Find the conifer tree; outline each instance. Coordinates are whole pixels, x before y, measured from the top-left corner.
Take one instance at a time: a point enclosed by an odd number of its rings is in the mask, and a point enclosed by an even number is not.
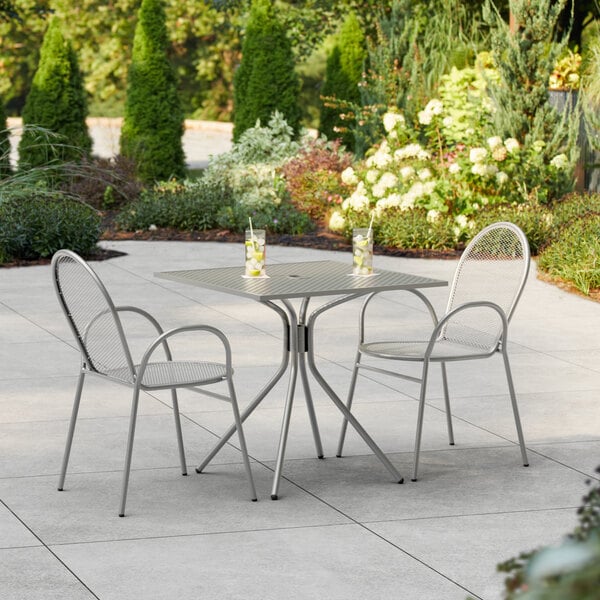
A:
[[[82,75],[79,68],[77,57],[69,41],[63,37],[59,18],[51,18],[41,48],[38,66],[22,114],[24,126],[30,125],[35,127],[25,127],[19,146],[19,166],[25,168],[43,166],[51,160],[68,161],[77,161],[90,154],[92,143],[86,124],[87,104]],[[41,136],[37,126],[52,132],[56,137]]]
[[[491,26],[492,55],[500,76],[499,82],[489,82],[489,89],[494,101],[496,134],[517,139],[521,144],[530,145],[541,140],[545,145],[539,149],[546,160],[560,152],[565,152],[565,145],[573,142],[569,129],[573,129],[572,124],[567,121],[550,105],[548,97],[548,82],[556,61],[566,42],[556,40],[558,18],[567,0],[510,0],[510,10],[518,27],[512,32],[490,0],[486,0],[483,17]]]
[[[355,144],[354,132],[349,127],[348,119],[342,119],[341,114],[345,113],[350,103],[358,104],[361,98],[359,86],[362,77],[363,65],[366,55],[365,37],[358,19],[355,13],[351,12],[344,21],[334,47],[327,59],[325,79],[321,93],[322,106],[321,104],[319,132],[324,134],[330,139],[341,138],[345,146],[350,150],[354,150]]]
[[[138,176],[144,181],[150,182],[172,178],[181,178],[185,176],[185,157],[182,144],[182,137],[184,129],[184,117],[177,91],[175,72],[167,57],[168,40],[163,0],[143,0],[138,13],[138,21],[135,32],[131,64],[129,68],[126,104],[120,143],[121,154],[135,161]]]
[[[1,97],[0,99],[0,179],[5,177],[11,173],[10,160],[10,149],[9,132],[7,128],[5,108]]]
[[[271,0],[253,0],[242,48],[242,60],[234,78],[234,141],[238,141],[243,132],[256,125],[258,119],[264,126],[275,111],[279,111],[296,134],[299,132],[301,115],[298,99],[300,86],[291,45],[284,27],[278,20]]]

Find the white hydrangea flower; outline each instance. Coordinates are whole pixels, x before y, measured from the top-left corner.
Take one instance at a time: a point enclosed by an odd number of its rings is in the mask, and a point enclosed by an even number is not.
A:
[[[426,168],[420,169],[417,173],[418,178],[422,181],[426,181],[426,180],[431,178],[432,176],[430,169]]]
[[[395,207],[399,206],[401,204],[402,200],[402,196],[398,193],[392,193],[394,194],[390,194],[387,198],[387,202],[388,206]]]
[[[442,121],[443,126],[447,128],[451,127],[454,123],[454,119],[450,116],[446,116]]]
[[[350,165],[341,174],[341,179],[344,184],[349,185],[355,185],[358,183],[358,179],[354,170]]]
[[[491,177],[497,174],[499,170],[498,167],[494,164],[490,164],[486,165],[486,175]]]
[[[455,223],[462,229],[466,229],[468,225],[468,220],[466,216],[467,215],[460,214],[455,217]]]
[[[388,153],[387,148],[383,151],[381,147],[373,156],[373,164],[379,168],[383,168],[387,166],[392,160],[392,156]]]
[[[423,110],[418,113],[418,120],[420,124],[425,125],[429,125],[431,122],[433,118],[433,114],[432,113],[425,110]]]
[[[379,171],[375,169],[370,169],[366,174],[365,178],[368,183],[373,184],[376,182],[379,177]]]
[[[350,205],[355,211],[360,212],[369,208],[369,200],[366,196],[362,195],[353,195],[349,198],[350,202]]]
[[[334,211],[331,215],[329,221],[329,229],[333,231],[342,231],[345,226],[345,219],[343,215],[338,211]]]
[[[469,154],[469,158],[472,163],[480,163],[485,160],[488,154],[487,149],[482,147],[476,147],[471,149]]]
[[[483,177],[487,175],[488,173],[487,169],[487,165],[483,163],[475,163],[471,168],[471,172],[475,175],[477,175]]]
[[[416,198],[409,193],[406,193],[402,198],[400,205],[401,210],[409,210],[413,208],[414,208],[415,200]]]
[[[508,174],[502,171],[500,171],[496,173],[496,182],[501,186],[505,184],[509,179],[509,178]]]
[[[386,189],[391,188],[396,186],[398,182],[398,179],[396,175],[390,172],[385,172],[381,177],[378,184],[382,186]]]
[[[378,183],[374,185],[372,189],[372,193],[375,198],[381,198],[385,196],[386,191],[386,187],[381,184],[381,182],[378,182]]]
[[[405,166],[400,169],[400,176],[401,176],[403,180],[409,179],[411,177],[415,174],[415,171],[413,167],[409,166]]]
[[[508,138],[504,141],[504,145],[509,153],[514,153],[519,150],[520,146],[519,142],[514,138]]]
[[[455,162],[453,162],[448,168],[449,172],[452,174],[458,174],[461,170],[461,168],[459,164]]]
[[[383,123],[385,131],[388,133],[392,132],[399,124],[403,126],[405,124],[405,120],[403,115],[398,113],[392,112],[388,112],[383,115]]]
[[[427,195],[431,195],[435,189],[437,183],[433,180],[432,180],[425,182],[425,183],[423,187],[424,189],[424,193]]]
[[[499,136],[494,136],[487,139],[487,143],[489,147],[492,151],[503,144],[502,138]]]
[[[546,144],[543,140],[536,140],[533,144],[532,146],[534,151],[538,153],[542,151]]]
[[[563,153],[561,153],[554,157],[549,163],[557,169],[563,169],[568,166],[569,160],[568,162],[568,157]]]
[[[443,111],[443,103],[438,99],[433,99],[428,102],[425,108],[426,111],[430,112],[434,115],[440,115]]]
[[[431,157],[431,153],[424,149],[420,149],[422,150],[419,150],[416,157],[420,160],[429,160]]]
[[[430,210],[429,210],[426,217],[427,221],[431,223],[435,223],[438,219],[440,215],[440,212],[436,210],[432,209]]]

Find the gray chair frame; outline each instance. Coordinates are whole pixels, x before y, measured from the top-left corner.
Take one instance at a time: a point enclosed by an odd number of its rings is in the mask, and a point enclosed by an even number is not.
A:
[[[192,325],[164,331],[156,319],[143,309],[132,306],[115,306],[107,290],[92,268],[77,254],[68,250],[59,250],[53,257],[51,266],[55,291],[81,353],[81,364],[59,479],[58,490],[63,492],[66,473],[85,379],[86,375],[94,375],[133,388],[133,393],[123,476],[119,516],[124,517],[131,465],[140,391],[170,389],[182,475],[187,475],[187,470],[177,393],[178,388],[189,388],[206,395],[230,402],[232,408],[245,468],[251,491],[251,500],[256,501],[257,497],[251,469],[234,386],[230,344],[224,333],[210,325]],[[174,361],[168,342],[177,334],[196,332],[217,336],[222,345],[225,358],[224,364],[202,361]],[[120,316],[123,313],[134,313],[146,319],[159,335],[147,348],[138,364],[134,362]],[[77,319],[77,304],[86,298],[81,294],[85,286],[89,287],[98,305],[90,310],[85,319]],[[228,394],[217,393],[201,387],[222,382],[227,384]],[[95,340],[96,329],[108,328],[111,340]],[[71,282],[61,274],[66,264],[78,279]],[[158,362],[154,359],[155,351],[160,348],[164,353],[164,360]],[[98,350],[101,345],[107,363],[115,361],[111,368],[107,368]],[[107,343],[115,345],[114,353]]]
[[[417,296],[424,304],[432,319],[433,329],[419,341],[409,340],[396,340],[389,342],[365,342],[365,323],[368,305],[380,292],[369,295],[364,302],[359,317],[359,342],[346,404],[351,409],[356,386],[358,373],[360,369],[400,378],[420,384],[420,389],[414,455],[413,481],[417,480],[427,386],[431,362],[440,362],[449,441],[450,445],[454,445],[454,438],[446,369],[446,362],[489,358],[498,353],[502,355],[521,454],[524,466],[529,466],[513,380],[507,350],[508,326],[526,282],[530,267],[530,254],[528,242],[522,231],[512,223],[500,222],[486,227],[473,239],[465,250],[458,264],[452,284],[445,314],[439,320],[433,306],[423,293],[417,290],[406,290]],[[469,295],[479,298],[456,305],[455,298],[462,293],[461,275],[465,266],[474,261],[489,261],[489,265],[502,263],[497,257],[485,255],[481,251],[489,240],[504,236],[515,244],[517,251],[511,260],[520,261],[520,272],[516,272],[504,302],[500,305],[487,295],[485,290],[469,291]],[[453,336],[460,332],[455,322],[465,316],[476,316],[485,314],[496,323],[488,332],[468,331],[465,340],[448,338],[448,329],[454,329]],[[421,377],[415,377],[360,362],[364,356],[380,359],[387,359],[422,363]],[[347,420],[343,420],[336,455],[341,458],[347,429]],[[503,255],[506,263],[510,255]]]

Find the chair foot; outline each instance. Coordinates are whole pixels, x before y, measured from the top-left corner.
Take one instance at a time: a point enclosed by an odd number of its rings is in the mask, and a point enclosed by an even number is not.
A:
[[[418,480],[415,478],[411,478],[411,480],[412,482],[416,482]]]
[[[188,473],[186,472],[181,474],[183,475],[181,476],[188,476]]]
[[[529,463],[524,463],[523,467],[524,466],[525,467],[529,467]]]
[[[61,492],[65,490],[62,488],[57,488],[59,492]]]
[[[453,446],[456,444],[454,442],[450,442],[449,445]]]
[[[124,518],[125,514],[119,514],[118,516],[122,518],[123,516]]]
[[[404,478],[402,478],[396,483],[401,484],[405,483],[404,482]]]
[[[317,458],[323,460],[324,460],[325,456],[324,458],[324,455],[318,455]]]
[[[336,456],[337,458],[341,458],[343,456],[340,454],[336,454]]]
[[[202,474],[202,468],[201,470],[198,466],[197,468],[195,468],[196,473],[200,474],[201,472]]]
[[[278,500],[278,495],[274,494],[271,494],[271,500]]]
[[[257,502],[257,498],[252,498],[252,502]]]

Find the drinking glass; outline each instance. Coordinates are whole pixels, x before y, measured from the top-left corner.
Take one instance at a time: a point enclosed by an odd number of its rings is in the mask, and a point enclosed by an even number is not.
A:
[[[245,277],[260,277],[266,275],[265,268],[265,263],[266,239],[265,230],[261,229],[246,229],[245,234]]]
[[[371,228],[355,228],[353,231],[352,243],[353,241],[353,275],[364,276],[373,274],[373,233]]]

